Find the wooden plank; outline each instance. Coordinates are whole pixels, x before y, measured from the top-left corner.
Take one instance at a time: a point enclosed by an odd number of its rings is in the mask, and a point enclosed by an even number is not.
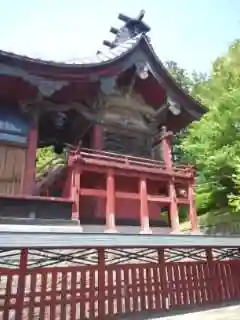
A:
[[[40,297],[40,312],[39,319],[44,320],[45,316],[45,310],[46,306],[45,301],[46,301],[47,285],[47,273],[42,273],[41,276],[41,283],[40,288],[41,292]],[[62,318],[60,319],[62,320]]]
[[[107,291],[107,302],[108,316],[110,316],[114,315],[114,293],[113,276],[113,270],[112,268],[108,268],[107,270],[106,268],[106,273]]]
[[[89,304],[88,302],[89,308],[89,318],[91,319],[95,319],[95,311],[96,293],[96,268],[93,266],[89,266],[89,280],[88,278],[89,286]]]
[[[167,204],[170,203],[170,198],[168,197],[156,195],[148,195],[148,201],[154,202],[158,202],[163,204]]]
[[[182,293],[181,282],[180,267],[179,264],[181,263],[175,263],[174,262],[173,267],[175,282],[176,298],[176,304],[177,306],[181,306],[182,304],[181,297]]]
[[[104,190],[94,189],[86,188],[82,188],[81,190],[80,188],[79,194],[82,196],[89,196],[102,197],[106,197],[106,191]]]
[[[121,277],[121,270],[118,266],[118,268],[116,268],[116,299],[117,309],[117,313],[120,314],[123,312],[122,295]]]
[[[190,304],[189,294],[188,285],[188,277],[186,271],[186,265],[183,263],[179,263],[180,274],[181,280],[181,301],[184,306],[185,304],[185,306]]]
[[[0,148],[0,193],[5,194],[11,195],[20,194],[22,191],[24,178],[25,174],[26,160],[26,149],[22,147],[5,145],[1,145]]]
[[[87,188],[82,188],[79,193],[80,193],[81,196],[90,196],[104,198],[106,197],[106,190]],[[125,199],[135,200],[139,200],[140,198],[139,193],[128,192],[116,191],[115,194],[116,198]],[[167,204],[171,202],[170,201],[169,197],[160,196],[156,195],[148,195],[148,201],[154,202],[158,202],[163,204]]]
[[[76,291],[77,281],[77,270],[72,270],[71,275],[71,314],[70,319],[72,320],[76,320],[77,316],[76,307],[77,289]]]
[[[66,300],[65,302],[67,295],[67,290],[68,274],[67,270],[63,270],[61,273],[61,293],[60,310],[60,320],[66,320]],[[44,316],[43,319],[44,320]]]
[[[57,270],[58,270],[57,268],[51,272],[51,292],[50,309],[50,320],[52,320],[56,319],[57,314],[56,313],[56,308],[57,302],[56,298],[57,294]]]

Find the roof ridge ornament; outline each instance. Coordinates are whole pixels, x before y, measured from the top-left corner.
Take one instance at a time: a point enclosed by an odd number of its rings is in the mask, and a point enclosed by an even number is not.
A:
[[[138,35],[141,34],[145,34],[149,32],[150,28],[143,20],[145,14],[145,10],[141,10],[136,18],[131,18],[125,15],[120,13],[118,17],[118,19],[124,22],[124,25],[119,29],[112,27],[110,28],[110,32],[114,34],[115,35],[115,39],[111,42],[106,40],[103,41],[103,44],[111,49],[116,47],[120,44],[130,39],[134,38]]]

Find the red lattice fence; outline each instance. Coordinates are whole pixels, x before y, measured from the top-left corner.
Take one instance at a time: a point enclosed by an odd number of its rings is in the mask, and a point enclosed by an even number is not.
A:
[[[53,267],[26,269],[25,273],[21,273],[19,269],[0,268],[0,319],[6,320],[13,319],[38,319],[42,320],[55,319],[67,320],[72,319],[100,319],[117,314],[123,314],[148,310],[161,311],[167,308],[174,308],[182,306],[197,306],[220,302],[240,299],[240,282],[239,273],[240,261],[227,260],[229,261],[214,261],[210,265],[203,261],[195,262],[170,262],[162,266],[156,263],[107,265],[104,269],[100,265],[68,267]]]

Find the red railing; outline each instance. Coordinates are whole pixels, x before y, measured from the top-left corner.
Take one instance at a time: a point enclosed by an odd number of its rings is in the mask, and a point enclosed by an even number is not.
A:
[[[240,296],[240,292],[238,272],[239,261],[226,261],[222,262],[216,261],[210,268],[206,262],[191,262],[167,263],[163,274],[160,264],[148,264],[136,265],[132,264],[124,265],[113,265],[107,266],[103,269],[98,265],[91,266],[61,267],[28,269],[23,272],[19,269],[0,269],[2,287],[0,289],[0,319],[38,319],[42,320],[57,319],[74,319],[83,319],[87,320],[108,319],[108,317],[146,311],[159,312],[169,309],[204,306],[212,304],[238,300]]]
[[[151,169],[160,169],[166,171],[168,170],[180,173],[192,173],[193,171],[191,167],[186,165],[175,165],[170,169],[166,168],[165,164],[163,161],[146,158],[120,154],[98,150],[96,150],[83,148],[77,152],[77,150],[70,152],[76,156],[79,154],[86,162],[93,161],[98,161],[99,164],[108,162],[110,164],[114,163],[118,165],[122,165],[132,167],[146,168]]]

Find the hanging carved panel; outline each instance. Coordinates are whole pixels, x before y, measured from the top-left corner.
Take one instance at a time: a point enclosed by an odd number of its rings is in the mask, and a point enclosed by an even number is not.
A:
[[[150,140],[146,137],[142,137],[131,135],[124,134],[120,132],[117,132],[105,131],[104,136],[104,148],[106,151],[115,152],[120,154],[124,154],[129,155],[141,157],[151,157],[151,149],[149,141]]]

